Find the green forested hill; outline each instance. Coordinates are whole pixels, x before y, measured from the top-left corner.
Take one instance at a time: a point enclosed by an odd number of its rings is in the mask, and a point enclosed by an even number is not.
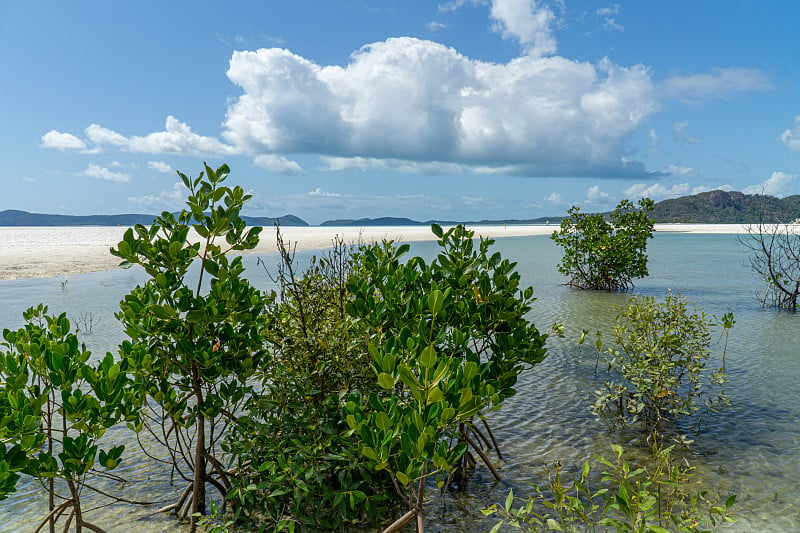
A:
[[[800,217],[800,194],[783,198],[761,195],[749,195],[738,192],[716,190],[699,194],[661,201],[654,205],[653,218],[658,223],[754,223],[759,221],[760,214],[764,213],[764,222],[791,222]]]

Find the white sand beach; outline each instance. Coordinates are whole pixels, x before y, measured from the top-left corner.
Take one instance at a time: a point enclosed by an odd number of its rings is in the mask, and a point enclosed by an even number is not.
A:
[[[66,276],[116,268],[120,261],[109,253],[109,249],[120,241],[127,227],[0,227],[0,280],[61,276]],[[408,242],[436,239],[428,226],[333,227],[287,227],[280,228],[285,238],[299,249],[318,249],[330,246],[335,236],[341,237],[346,243],[369,242],[386,239]],[[558,225],[541,225],[477,226],[473,228],[478,235],[493,238],[552,234]],[[743,231],[745,225],[675,224],[656,224],[655,231],[671,231],[695,233],[718,233],[737,234]],[[249,253],[263,253],[276,251],[274,229],[265,227],[259,247]]]

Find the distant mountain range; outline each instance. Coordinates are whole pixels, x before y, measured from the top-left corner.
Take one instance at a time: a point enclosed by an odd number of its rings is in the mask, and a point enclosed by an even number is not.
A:
[[[137,224],[150,225],[156,216],[145,214],[95,215],[78,216],[74,215],[61,215],[30,213],[25,211],[15,210],[0,211],[0,226],[131,226]],[[276,220],[283,226],[308,226],[307,222],[293,215],[286,215],[278,218],[262,217],[242,217],[249,226],[272,226]]]
[[[398,217],[381,217],[377,218],[347,219],[338,219],[326,221],[319,226],[417,226],[423,225],[428,226],[434,223],[442,225],[454,225],[458,224],[475,225],[488,225],[511,224],[521,225],[534,224],[543,224],[547,222],[560,221],[562,217],[542,217],[534,219],[515,219],[493,220],[467,221],[433,220],[422,222],[406,218]]]
[[[762,213],[766,222],[792,222],[800,218],[800,194],[783,198],[761,195],[749,195],[738,192],[715,190],[694,195],[660,201],[654,204],[653,219],[658,223],[757,223]],[[144,214],[98,215],[83,216],[39,214],[16,210],[0,211],[0,226],[127,226],[152,223],[155,216]],[[320,226],[410,226],[429,225],[434,222],[444,225],[454,225],[459,221],[433,220],[423,222],[401,217],[381,217],[379,218],[343,219],[325,221]],[[272,226],[276,221],[283,226],[310,226],[307,222],[296,216],[290,214],[280,217],[242,217],[249,226]],[[469,225],[530,224],[559,223],[563,215],[558,216],[523,219],[461,221]]]
[[[320,225],[324,227],[333,226],[410,226],[429,225],[429,222],[422,222],[400,217],[381,217],[377,218],[347,219],[336,219],[323,222]]]

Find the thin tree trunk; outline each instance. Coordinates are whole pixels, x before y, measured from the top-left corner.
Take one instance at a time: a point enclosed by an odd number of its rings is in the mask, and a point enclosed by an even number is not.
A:
[[[193,361],[191,367],[194,392],[196,400],[197,418],[196,416],[197,433],[195,445],[194,470],[192,493],[191,522],[191,531],[195,533],[198,519],[197,514],[205,514],[205,484],[206,480],[205,437],[205,417],[203,414],[204,402],[199,369]]]

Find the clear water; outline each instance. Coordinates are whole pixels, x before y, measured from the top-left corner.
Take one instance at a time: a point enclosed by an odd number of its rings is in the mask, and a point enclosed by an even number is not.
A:
[[[724,496],[736,492],[738,523],[725,531],[800,531],[800,370],[800,315],[761,308],[755,296],[763,289],[745,265],[746,257],[733,236],[661,233],[649,243],[650,277],[639,281],[632,293],[663,296],[668,289],[677,292],[711,316],[733,311],[737,322],[730,336],[727,359],[731,408],[704,420],[701,430],[693,435],[692,461],[705,485]],[[559,459],[569,469],[595,454],[610,455],[610,443],[626,444],[627,437],[594,420],[588,410],[602,378],[594,374],[596,351],[588,346],[578,347],[576,341],[582,330],[607,330],[628,295],[573,290],[563,286],[563,278],[555,271],[560,252],[545,236],[498,239],[495,247],[517,263],[525,285],[533,285],[537,299],[531,317],[543,332],[554,322],[564,323],[566,339],[550,339],[548,359],[521,375],[517,395],[490,417],[506,460],[498,466],[503,480],[496,484],[487,470],[479,468],[467,494],[436,500],[429,509],[428,531],[455,532],[488,531],[495,521],[482,516],[479,509],[503,501],[510,487],[518,494],[527,494],[529,482],[541,481],[542,465]],[[21,311],[43,301],[55,312],[66,312],[78,325],[92,318],[94,323],[91,333],[81,336],[96,355],[114,350],[122,335],[113,314],[121,297],[145,276],[133,269],[70,277],[62,287],[63,278],[0,282],[0,326],[14,329],[22,324]],[[160,466],[131,453],[117,472],[130,481],[120,490],[126,498],[157,501],[145,508],[122,504],[97,508],[88,515],[108,531],[136,530],[146,532],[179,530],[172,518],[154,512],[171,501],[184,485],[170,483],[169,473]],[[0,503],[0,531],[32,531],[46,506],[38,485],[26,484],[13,498]],[[253,256],[245,259],[255,285],[268,289],[271,283]],[[429,257],[437,251],[435,243],[415,243],[411,252]],[[133,453],[137,443],[122,430],[109,437],[125,441]],[[262,256],[268,265],[276,262],[275,256]],[[311,255],[298,253],[299,260]]]

